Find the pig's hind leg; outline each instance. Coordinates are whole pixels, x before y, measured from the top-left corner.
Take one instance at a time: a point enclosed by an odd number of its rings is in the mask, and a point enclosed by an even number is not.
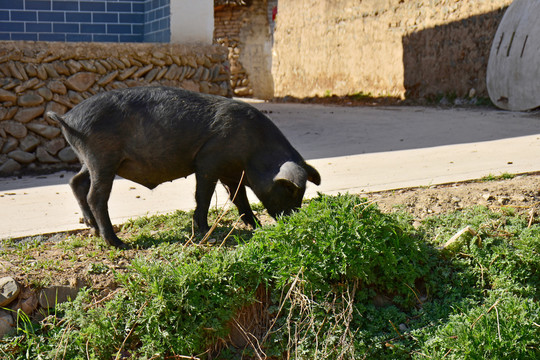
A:
[[[70,181],[70,185],[78,203],[83,215],[83,219],[86,225],[90,227],[95,235],[99,236],[99,230],[94,216],[91,210],[87,199],[91,183],[89,170],[84,163],[81,169]]]
[[[87,197],[89,206],[97,224],[102,238],[104,239],[107,244],[119,248],[125,248],[127,247],[115,234],[110,218],[108,210],[108,202],[112,188],[113,181],[116,174],[110,167],[97,168],[89,166],[91,183],[89,192]]]

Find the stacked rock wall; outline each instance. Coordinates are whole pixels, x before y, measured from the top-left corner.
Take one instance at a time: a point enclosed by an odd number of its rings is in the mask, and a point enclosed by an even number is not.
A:
[[[0,175],[9,175],[26,170],[42,171],[66,167],[77,162],[76,156],[65,141],[57,124],[44,116],[45,112],[50,110],[63,114],[86,98],[103,91],[136,86],[161,85],[180,87],[195,91],[231,97],[230,76],[226,49],[218,45],[213,46],[168,44],[154,44],[63,43],[26,42],[0,42]]]

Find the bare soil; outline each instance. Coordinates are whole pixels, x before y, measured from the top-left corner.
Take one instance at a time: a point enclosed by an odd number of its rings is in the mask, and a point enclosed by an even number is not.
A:
[[[63,233],[37,236],[20,240],[21,243],[32,243],[25,249],[20,243],[17,250],[8,247],[0,259],[0,277],[13,276],[25,289],[21,299],[30,297],[35,289],[52,285],[91,286],[105,296],[116,288],[113,272],[126,272],[131,259],[152,250],[140,249],[118,251],[103,247],[91,245],[67,248],[60,246],[59,242],[72,235],[79,235],[84,238],[92,236],[88,231],[79,231],[74,234]],[[535,174],[519,175],[511,179],[483,181],[450,184],[430,187],[404,189],[366,194],[362,195],[379,204],[380,209],[386,212],[402,210],[412,214],[415,225],[426,217],[443,213],[447,213],[478,205],[483,205],[495,211],[511,208],[527,217],[532,222],[540,221],[540,173]],[[261,214],[264,222],[270,222],[265,215]]]

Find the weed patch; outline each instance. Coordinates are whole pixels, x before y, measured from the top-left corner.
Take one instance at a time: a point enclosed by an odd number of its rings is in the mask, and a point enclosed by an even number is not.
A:
[[[180,213],[135,220],[123,226],[122,231],[130,243],[144,249],[128,266],[128,270],[117,274],[112,266],[97,265],[88,270],[95,273],[112,272],[119,286],[106,297],[100,297],[91,289],[82,290],[75,301],[61,304],[43,321],[36,323],[21,316],[16,334],[0,340],[0,357],[7,359],[32,358],[53,359],[152,359],[181,357],[235,359],[363,359],[481,359],[537,359],[540,355],[540,225],[512,212],[495,212],[479,207],[427,218],[416,229],[411,225],[412,219],[404,213],[383,214],[374,203],[353,195],[319,196],[311,201],[300,211],[254,231],[240,230],[230,234],[230,229],[236,218],[234,212],[223,220],[226,226],[213,235],[216,245],[195,245],[199,239],[191,237],[190,214]],[[467,225],[475,235],[450,252],[438,249]],[[233,332],[239,333],[245,348],[234,348]],[[103,248],[101,256],[112,260],[119,255]],[[76,237],[74,245],[62,244],[66,251],[85,244]]]

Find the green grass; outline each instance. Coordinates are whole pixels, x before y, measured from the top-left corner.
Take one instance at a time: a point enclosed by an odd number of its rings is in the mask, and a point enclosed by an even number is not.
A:
[[[193,246],[201,237],[191,238],[190,214],[182,213],[138,219],[125,224],[122,229],[130,244],[145,249],[131,264],[128,272],[115,275],[119,288],[106,299],[97,302],[91,289],[82,290],[75,301],[58,305],[54,313],[39,324],[21,318],[17,334],[0,340],[0,359],[40,358],[45,359],[144,359],[173,358],[177,355],[225,359],[253,358],[338,359],[535,359],[540,357],[540,224],[527,225],[529,220],[509,212],[497,213],[478,207],[426,219],[418,230],[413,228],[409,216],[403,213],[385,214],[374,204],[352,195],[329,196],[319,195],[297,213],[255,231],[237,230],[229,233],[238,216],[233,210],[225,216],[213,237],[217,240],[214,245]],[[244,350],[227,346],[228,336],[235,323],[257,335]],[[439,247],[466,225],[479,234],[455,251],[439,251]],[[104,256],[118,257],[117,250],[103,248]],[[111,270],[97,265],[90,270],[100,273]],[[81,239],[71,239],[81,247]],[[220,212],[214,212],[210,217],[217,218]]]
[[[481,178],[481,181],[487,182],[485,181],[491,181],[504,180],[513,179],[516,175],[505,172],[499,175],[496,175],[490,174]]]

